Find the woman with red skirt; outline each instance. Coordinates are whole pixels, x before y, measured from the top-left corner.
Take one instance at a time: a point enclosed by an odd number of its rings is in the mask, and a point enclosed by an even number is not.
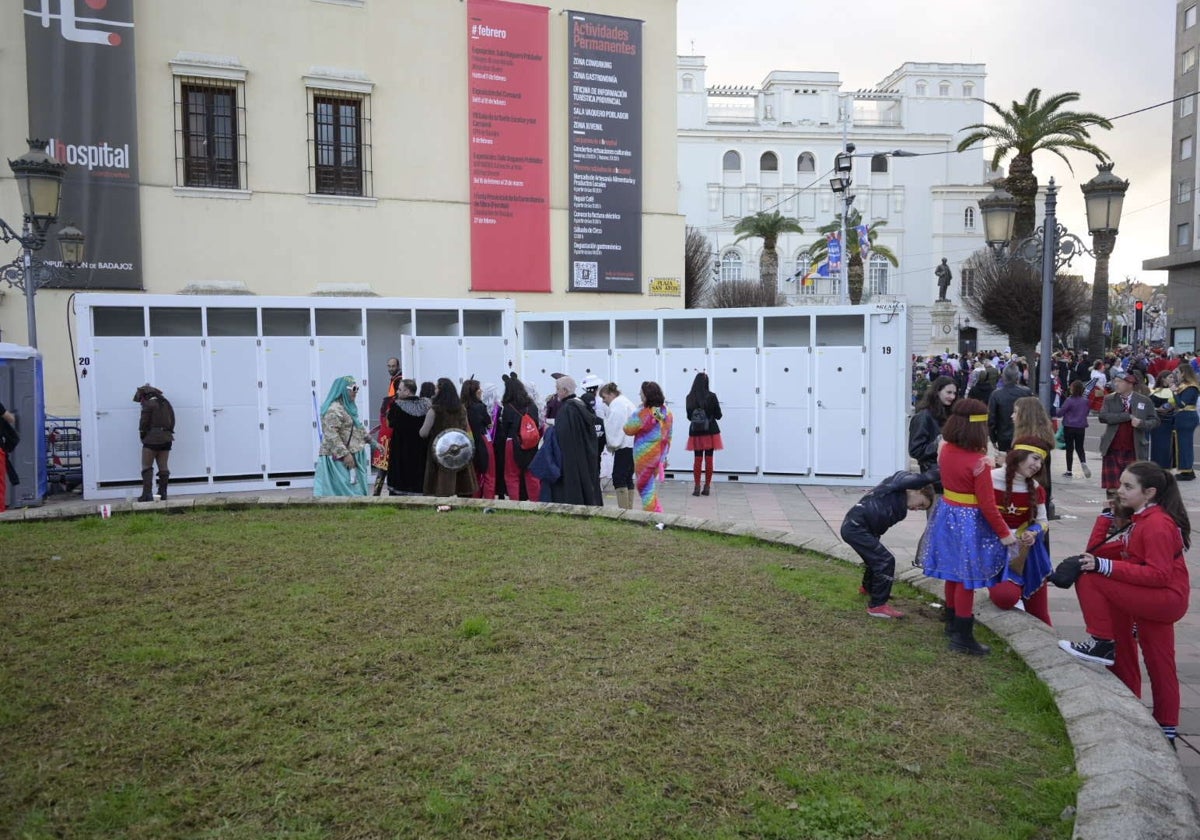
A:
[[[709,376],[701,371],[695,377],[685,403],[689,424],[689,434],[685,449],[695,452],[693,469],[694,483],[693,496],[710,495],[714,466],[714,452],[724,448],[718,423],[722,416],[719,400],[709,389]],[[701,471],[703,465],[704,483],[701,488]]]

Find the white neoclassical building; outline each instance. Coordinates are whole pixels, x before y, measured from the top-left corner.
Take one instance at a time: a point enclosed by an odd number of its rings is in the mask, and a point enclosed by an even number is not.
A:
[[[970,276],[961,263],[986,243],[976,201],[990,191],[986,183],[995,177],[979,147],[960,154],[955,151],[963,126],[984,121],[985,69],[983,64],[906,62],[870,90],[844,91],[838,72],[772,70],[760,86],[710,85],[703,56],[680,56],[677,69],[678,92],[680,208],[688,223],[709,237],[720,281],[759,277],[760,239],[735,242],[734,226],[741,218],[768,209],[799,220],[806,233],[785,235],[778,243],[781,291],[791,305],[832,303],[838,300],[836,277],[802,280],[810,265],[807,249],[820,236],[817,229],[835,220],[842,205],[829,186],[835,159],[846,141],[855,145],[852,195],[864,223],[880,223],[877,241],[898,256],[898,267],[876,254],[867,258],[863,302],[903,299],[909,304],[912,350],[916,353],[1003,346],[1008,340],[971,320],[957,303]],[[938,290],[934,271],[944,257],[954,274],[946,305],[933,317]],[[892,156],[897,149],[916,156]]]

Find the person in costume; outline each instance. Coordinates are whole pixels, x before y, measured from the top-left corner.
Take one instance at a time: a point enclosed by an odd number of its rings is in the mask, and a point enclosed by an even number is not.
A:
[[[553,422],[554,438],[558,453],[557,464],[559,475],[549,483],[549,502],[596,506],[604,506],[598,471],[596,467],[600,442],[596,432],[597,417],[575,393],[577,385],[573,377],[564,374],[556,380],[556,394],[560,402]]]
[[[1175,445],[1175,419],[1176,407],[1175,394],[1172,384],[1172,373],[1164,372],[1155,380],[1155,387],[1151,389],[1149,395],[1160,424],[1150,432],[1150,459],[1166,470],[1174,467],[1176,458]]]
[[[1009,558],[998,580],[988,590],[991,601],[1001,609],[1011,609],[1020,604],[1025,611],[1051,626],[1046,580],[1053,570],[1044,534],[1047,526],[1045,490],[1034,477],[1042,472],[1048,452],[1039,436],[1016,437],[1003,465],[992,471],[992,483],[998,510],[1006,525],[1016,533],[1020,544],[1019,554]]]
[[[974,590],[987,587],[999,577],[1008,562],[1008,546],[1018,543],[996,507],[991,470],[993,466],[987,456],[988,434],[988,408],[978,400],[967,398],[956,403],[942,430],[943,441],[938,460],[944,492],[943,499],[931,517],[918,560],[927,576],[945,581],[945,598],[949,627],[949,647],[952,651],[985,656],[991,650],[974,639]]]
[[[388,412],[388,423],[392,431],[389,448],[388,485],[390,495],[402,495],[421,494],[423,490],[429,441],[419,435],[430,406],[429,400],[417,396],[417,383],[411,379],[402,379],[396,386],[396,393]]]
[[[7,511],[7,500],[9,477],[10,470],[16,472],[11,466],[9,460],[9,454],[4,447],[0,447],[0,512]],[[15,429],[16,421],[15,415],[0,402],[0,419],[2,417],[5,436],[9,434],[16,435]]]
[[[1014,440],[1019,437],[1033,437],[1043,442],[1041,448],[1046,451],[1040,472],[1035,476],[1039,485],[1045,492],[1047,513],[1050,520],[1058,518],[1055,512],[1051,470],[1053,455],[1056,448],[1055,429],[1046,408],[1038,397],[1031,396],[1019,399],[1014,405],[1013,417]],[[996,466],[1003,466],[1002,460]]]
[[[935,467],[932,473],[897,472],[866,494],[847,512],[840,529],[841,538],[852,547],[863,561],[864,571],[860,593],[870,596],[867,610],[868,616],[886,619],[901,619],[905,614],[889,604],[895,572],[895,557],[879,540],[887,530],[905,518],[909,510],[928,510],[933,504],[934,494],[932,486],[936,473]]]
[[[1197,403],[1200,398],[1200,380],[1190,365],[1180,365],[1175,372],[1179,383],[1175,390],[1174,396],[1176,407],[1175,424],[1178,476],[1178,481],[1190,481],[1195,479],[1194,464],[1194,434],[1200,419],[1197,414]]]
[[[642,407],[631,416],[624,426],[624,432],[634,438],[633,453],[634,459],[635,485],[645,511],[662,512],[659,490],[669,454],[673,424],[673,416],[665,406],[665,398],[660,386],[655,381],[644,381],[641,386]],[[696,377],[705,376],[705,389],[708,379],[703,373]],[[706,483],[705,494],[709,490]],[[717,440],[719,444],[719,430]]]
[[[313,496],[317,497],[330,496],[367,496],[369,491],[370,465],[370,446],[366,427],[360,419],[356,402],[358,386],[354,376],[346,375],[334,380],[324,401],[320,407],[321,439],[315,471]]]
[[[437,380],[435,391],[419,434],[432,444],[443,430],[454,428],[471,435],[467,412],[451,379],[443,377]],[[423,488],[424,495],[473,497],[478,489],[473,464],[469,463],[460,469],[454,470],[443,467],[431,450],[426,460],[426,469]]]
[[[685,401],[685,407],[689,421],[689,433],[685,449],[694,452],[693,474],[694,482],[693,496],[710,495],[714,466],[714,451],[724,449],[718,422],[722,417],[720,403],[716,395],[709,390],[709,378],[707,373],[701,372],[694,377],[692,387]],[[704,470],[704,484],[701,488],[701,466]]]
[[[1098,418],[1105,427],[1100,444],[1102,463],[1101,485],[1111,496],[1115,494],[1121,474],[1130,463],[1149,458],[1149,442],[1147,433],[1157,427],[1159,420],[1149,397],[1135,393],[1135,386],[1140,382],[1136,374],[1129,372],[1115,376],[1113,383],[1115,392],[1104,398]]]
[[[1175,624],[1188,612],[1190,581],[1184,552],[1190,548],[1190,522],[1175,477],[1151,461],[1138,461],[1128,466],[1121,475],[1117,495],[1121,504],[1133,510],[1130,529],[1124,534],[1124,560],[1085,553],[1078,562],[1081,573],[1074,587],[1092,638],[1076,644],[1063,639],[1058,645],[1072,655],[1090,661],[1111,661],[1110,669],[1136,696],[1141,697],[1141,667],[1137,658],[1140,646],[1153,691],[1153,715],[1173,747],[1179,718],[1180,698],[1175,646]]]
[[[514,501],[540,501],[540,480],[527,470],[537,451],[536,447],[531,449],[521,448],[520,429],[522,418],[526,415],[530,416],[536,425],[539,420],[537,405],[515,373],[502,376],[505,383],[504,392],[501,400],[502,410],[494,447],[497,454],[497,484],[504,483],[504,497]]]
[[[488,480],[490,463],[490,444],[487,435],[490,424],[490,414],[487,406],[483,400],[483,390],[478,380],[470,378],[463,382],[460,391],[460,399],[466,411],[474,446],[473,462],[478,487],[475,495],[479,498],[491,498],[494,492],[493,482]]]

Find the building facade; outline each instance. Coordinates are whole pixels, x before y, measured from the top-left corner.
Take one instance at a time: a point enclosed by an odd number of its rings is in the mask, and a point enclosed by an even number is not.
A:
[[[580,0],[574,11],[641,20],[641,292],[630,294],[570,292],[571,94],[569,16],[548,9],[545,58],[548,80],[549,292],[473,291],[470,153],[473,133],[468,100],[475,94],[469,71],[469,4],[415,0],[207,0],[128,0],[134,28],[122,30],[135,49],[136,142],[141,276],[141,291],[156,294],[191,292],[287,296],[320,294],[455,298],[511,297],[519,311],[616,310],[682,306],[681,294],[649,297],[651,278],[682,279],[683,220],[676,205],[675,77],[676,0]],[[29,112],[25,20],[40,13],[34,0],[0,0],[0,114],[0,146],[11,159],[25,151]],[[78,408],[68,300],[72,292],[104,289],[42,289],[38,295],[39,348],[45,356],[47,407],[51,413],[73,414]],[[4,341],[25,342],[25,311],[21,295],[11,289],[0,298],[0,330]],[[19,222],[20,205],[8,167],[0,167],[0,216]],[[80,17],[70,26],[94,32],[99,24]],[[42,8],[48,26],[68,25]],[[501,249],[484,261],[513,259]],[[11,248],[0,254],[0,262],[17,255]]]
[[[806,233],[784,235],[779,242],[779,289],[791,305],[838,303],[837,277],[816,276],[802,282],[811,267],[808,249],[820,236],[817,229],[835,220],[843,205],[829,187],[835,157],[847,142],[855,144],[852,195],[864,223],[877,225],[877,242],[896,254],[898,267],[877,254],[867,257],[862,302],[907,301],[912,327],[912,352],[923,353],[1006,346],[1007,338],[972,323],[958,302],[971,274],[961,264],[985,245],[977,201],[991,190],[985,183],[993,177],[979,148],[955,153],[962,127],[984,121],[985,65],[906,62],[871,90],[846,92],[836,72],[772,71],[759,87],[710,85],[702,56],[680,56],[677,71],[679,134],[680,209],[690,226],[700,229],[710,241],[717,280],[758,279],[762,240],[735,241],[734,226],[743,217],[772,209],[798,220]],[[938,289],[935,270],[945,257],[953,275],[948,302],[934,318]],[[916,156],[893,156],[896,149]]]
[[[1195,0],[1178,0],[1175,7],[1176,21],[1175,51],[1172,56],[1174,68],[1174,106],[1170,153],[1171,193],[1170,197],[1169,247],[1166,255],[1144,261],[1143,268],[1147,270],[1166,270],[1168,274],[1167,309],[1167,332],[1169,343],[1179,351],[1194,352],[1200,320],[1200,218],[1196,203],[1196,188],[1200,180],[1200,161],[1196,146],[1200,136],[1196,91],[1200,75],[1197,64],[1200,53],[1200,28],[1197,24],[1198,4]]]

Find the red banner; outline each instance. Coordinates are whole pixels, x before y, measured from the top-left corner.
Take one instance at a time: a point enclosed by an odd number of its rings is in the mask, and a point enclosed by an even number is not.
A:
[[[549,137],[548,8],[496,0],[468,0],[468,76],[470,137],[471,219],[471,291],[550,292],[549,225]]]

